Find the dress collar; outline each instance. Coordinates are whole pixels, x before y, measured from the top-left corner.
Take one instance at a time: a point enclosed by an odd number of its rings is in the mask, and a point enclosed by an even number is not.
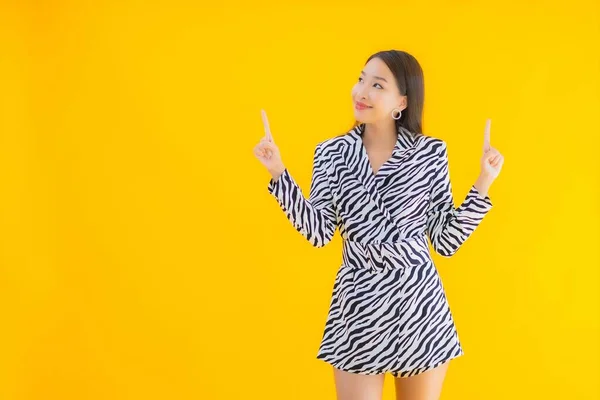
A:
[[[410,149],[416,146],[419,136],[423,136],[420,134],[414,134],[404,127],[398,126],[397,131],[397,140],[393,151],[394,153]],[[365,123],[360,123],[350,130],[349,134],[357,141],[357,144],[363,147],[363,135],[365,131]]]

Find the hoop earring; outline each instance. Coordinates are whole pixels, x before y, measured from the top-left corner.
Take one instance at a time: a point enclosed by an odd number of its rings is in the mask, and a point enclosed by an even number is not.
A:
[[[401,110],[400,110],[396,108],[395,107],[393,111],[392,109],[392,118],[396,120],[399,120],[400,119],[402,114]],[[394,116],[394,111],[395,111],[398,110],[398,114],[396,118],[396,116]]]

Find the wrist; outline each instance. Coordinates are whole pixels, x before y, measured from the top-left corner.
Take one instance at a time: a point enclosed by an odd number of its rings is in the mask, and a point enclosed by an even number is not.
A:
[[[283,173],[286,167],[283,165],[279,165],[268,170],[271,175],[273,180],[276,181]]]
[[[489,188],[493,182],[493,178],[487,175],[483,174],[481,174],[477,179],[474,185],[477,190],[482,196],[482,197],[486,197],[488,193]]]

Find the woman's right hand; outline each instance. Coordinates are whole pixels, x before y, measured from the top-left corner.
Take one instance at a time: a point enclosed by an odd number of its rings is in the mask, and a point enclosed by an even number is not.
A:
[[[272,137],[267,116],[265,111],[261,110],[262,119],[265,131],[265,135],[254,148],[254,154],[267,169],[272,176],[274,180],[278,179],[285,169],[285,167],[282,162],[279,150]]]

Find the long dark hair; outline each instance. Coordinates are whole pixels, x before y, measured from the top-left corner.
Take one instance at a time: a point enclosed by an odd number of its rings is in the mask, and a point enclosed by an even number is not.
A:
[[[402,96],[407,96],[407,106],[402,112],[401,119],[395,120],[396,128],[402,127],[414,134],[422,134],[422,118],[424,102],[424,80],[422,68],[414,56],[404,51],[394,50],[387,50],[378,52],[370,56],[365,63],[376,57],[380,58],[388,67],[395,77],[399,91]],[[360,121],[355,121],[355,126],[359,125]]]

